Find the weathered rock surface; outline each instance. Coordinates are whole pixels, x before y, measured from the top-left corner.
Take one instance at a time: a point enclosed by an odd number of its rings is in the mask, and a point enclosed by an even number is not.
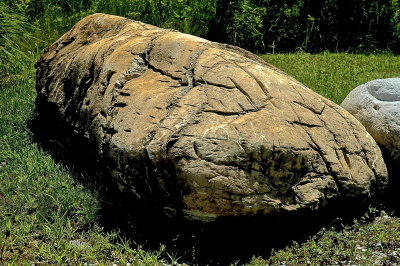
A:
[[[334,200],[370,197],[387,183],[387,172],[378,146],[360,123],[346,111],[250,53],[238,48],[212,42],[192,36],[105,14],[96,14],[85,18],[46,50],[37,64],[37,109],[39,116],[50,117],[50,113],[77,135],[90,141],[95,148],[99,168],[116,180],[122,189],[129,189],[135,198],[161,207],[171,215],[182,215],[204,220],[227,216],[267,215],[276,211],[293,211],[319,208]]]
[[[341,105],[344,108],[352,114],[362,123],[378,144],[388,151],[394,161],[400,162],[400,78],[388,78],[386,79],[378,79],[359,86],[349,93]]]

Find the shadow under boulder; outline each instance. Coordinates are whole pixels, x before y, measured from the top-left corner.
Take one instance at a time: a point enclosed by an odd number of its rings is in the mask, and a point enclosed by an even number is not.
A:
[[[392,151],[388,151],[385,147],[381,146],[382,154],[384,159],[387,166],[388,174],[388,185],[387,189],[383,195],[383,203],[388,212],[394,212],[395,215],[400,216],[400,197],[399,193],[400,183],[400,158],[395,156]]]

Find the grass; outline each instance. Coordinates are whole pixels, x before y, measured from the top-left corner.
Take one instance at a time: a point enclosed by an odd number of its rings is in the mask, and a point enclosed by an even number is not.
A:
[[[345,227],[342,231],[337,231],[333,229],[327,230],[321,230],[317,235],[313,236],[306,242],[302,244],[294,243],[289,247],[275,252],[269,259],[254,258],[249,265],[253,266],[270,265],[400,265],[400,218],[390,216],[383,214],[374,221],[363,224],[357,221],[350,227]]]
[[[99,203],[97,196],[74,181],[74,177],[68,169],[58,164],[32,141],[27,124],[34,112],[35,78],[32,62],[13,64],[8,67],[10,74],[3,78],[0,84],[0,265],[29,265],[33,264],[80,265],[88,264],[109,265],[116,263],[124,266],[128,262],[134,265],[160,265],[166,261],[175,262],[177,256],[169,256],[163,247],[152,252],[132,247],[129,241],[120,237],[119,232],[105,232],[98,223],[97,218]],[[357,222],[341,231],[323,230],[303,244],[295,243],[285,249],[274,252],[268,259],[254,258],[249,265],[286,265],[309,264],[314,265],[347,262],[351,264],[369,264],[375,261],[391,263],[400,263],[400,218],[383,216],[373,222],[367,223]],[[263,55],[262,58],[293,76],[311,88],[339,104],[350,90],[360,84],[376,78],[400,76],[400,58],[389,54],[377,55],[326,54],[315,55],[302,54]]]
[[[334,54],[326,53],[313,55],[304,53],[297,53],[295,54],[270,54],[261,56],[263,59],[294,77],[305,85],[327,98],[338,104],[340,104],[351,90],[359,85],[378,78],[400,77],[400,57],[389,54],[368,55],[339,53]]]

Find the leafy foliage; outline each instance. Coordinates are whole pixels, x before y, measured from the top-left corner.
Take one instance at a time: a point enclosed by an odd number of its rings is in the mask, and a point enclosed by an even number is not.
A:
[[[43,40],[47,43],[51,43],[83,17],[96,12],[108,13],[122,16],[166,28],[171,28],[187,33],[202,37],[206,37],[211,40],[233,44],[259,53],[266,52],[275,53],[293,51],[317,52],[326,51],[335,52],[339,51],[360,52],[391,51],[395,53],[400,53],[400,7],[399,0],[251,0],[116,0],[112,1],[104,0],[0,0],[5,5],[14,11],[24,15],[41,28],[38,38]]]
[[[173,28],[185,33],[188,33],[199,36],[204,36],[207,34],[209,26],[209,22],[214,15],[216,0],[210,0],[199,1],[195,0],[154,0],[150,1],[144,0],[119,0],[111,2],[107,0],[97,0],[92,7],[94,11],[124,16],[129,18],[138,20],[166,28]]]
[[[228,36],[227,42],[237,46],[241,46],[254,51],[261,51],[265,50],[264,43],[264,35],[267,34],[264,28],[263,20],[266,14],[267,10],[265,7],[260,7],[256,5],[250,0],[240,0],[235,2],[229,7],[228,13],[231,13],[232,16],[225,22],[226,24],[225,34]]]
[[[256,51],[273,52],[283,52],[299,50],[309,52],[332,51],[370,52],[388,50],[399,53],[399,31],[400,27],[399,6],[399,0],[349,0],[241,0],[231,1],[219,0],[214,24],[217,30],[212,32],[210,38],[215,37],[218,41],[227,42],[234,42],[238,45]],[[244,27],[247,38],[239,39],[234,34],[240,34]],[[259,10],[256,19],[251,13],[255,10]],[[258,34],[261,28],[264,34]],[[243,17],[252,18],[244,21]],[[250,5],[254,8],[244,8]],[[262,20],[261,27],[259,16]]]

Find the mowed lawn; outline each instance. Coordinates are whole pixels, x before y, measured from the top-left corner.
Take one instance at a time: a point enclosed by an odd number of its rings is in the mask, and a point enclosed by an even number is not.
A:
[[[128,261],[134,265],[163,265],[163,263],[174,263],[179,254],[172,255],[167,253],[162,246],[158,251],[145,251],[130,247],[130,241],[122,238],[115,232],[104,232],[97,220],[96,214],[100,205],[95,193],[76,183],[70,171],[57,163],[33,142],[27,124],[34,114],[35,84],[35,75],[32,62],[18,63],[10,62],[11,74],[0,80],[0,265],[30,265],[36,263],[46,265],[52,264],[61,265],[110,265],[114,263],[125,266]],[[377,260],[379,264],[388,263],[400,263],[400,219],[384,215],[373,222],[362,223],[358,221],[341,231],[323,230],[316,236],[311,236],[308,242],[301,244],[294,244],[284,250],[275,252],[270,258],[255,258],[249,263],[256,266],[271,263],[275,265],[318,264],[335,264],[341,261],[353,264],[368,264]],[[375,55],[327,54],[312,55],[301,53],[292,54],[262,55],[263,59],[281,69],[315,91],[337,103],[341,103],[350,90],[359,85],[373,79],[400,76],[400,58],[389,54]]]
[[[372,80],[377,79],[393,77],[400,77],[400,57],[388,54],[374,55],[347,54],[343,53],[333,54],[329,53],[312,55],[304,53],[298,53],[294,54],[270,54],[260,56],[267,62],[277,67],[298,80],[308,87],[338,104],[342,102],[349,92],[357,86]]]

